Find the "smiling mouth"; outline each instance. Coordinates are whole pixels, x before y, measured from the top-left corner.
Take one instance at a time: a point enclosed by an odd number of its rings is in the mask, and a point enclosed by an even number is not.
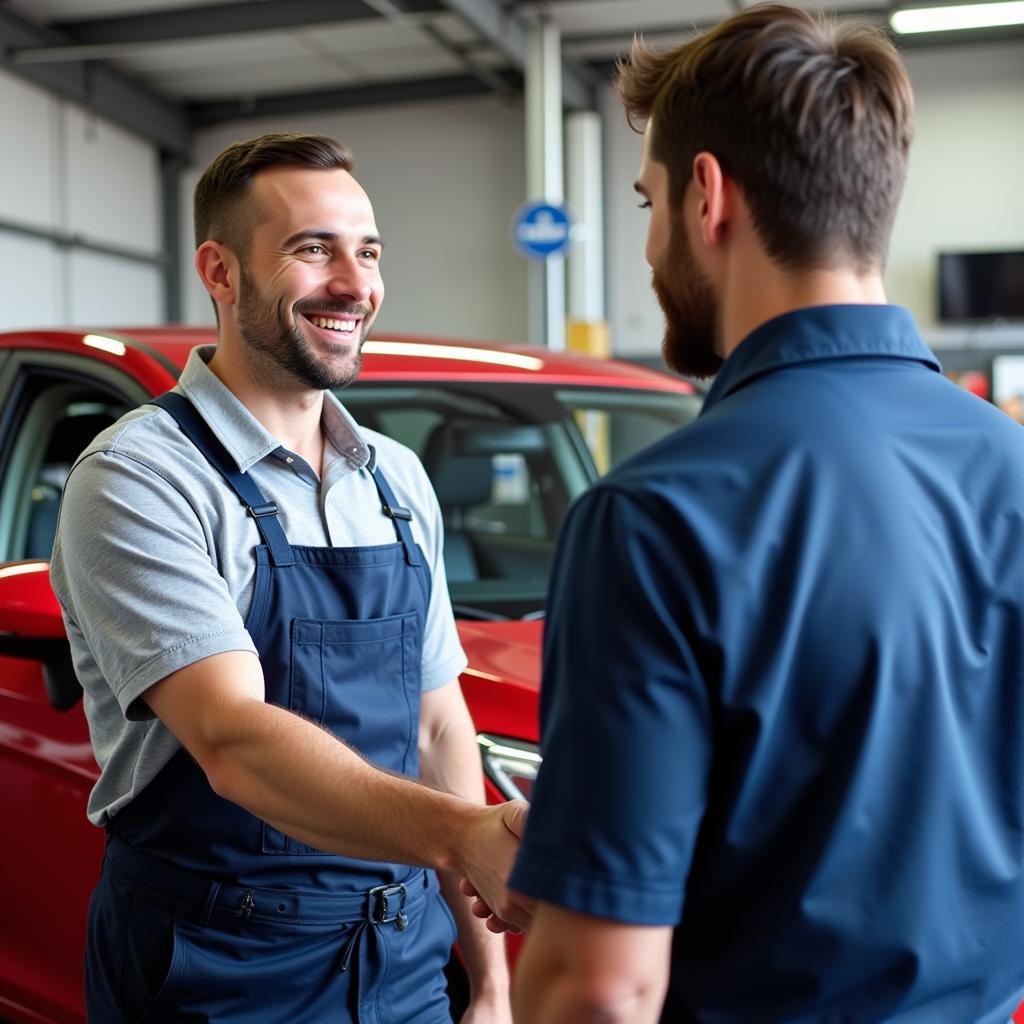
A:
[[[310,323],[319,328],[341,334],[353,334],[360,320],[351,318],[335,318],[317,315],[303,314]]]

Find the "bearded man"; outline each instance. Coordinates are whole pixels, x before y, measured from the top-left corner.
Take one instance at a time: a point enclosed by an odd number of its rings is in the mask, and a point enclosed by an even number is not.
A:
[[[912,135],[912,93],[902,62],[885,35],[864,23],[828,23],[802,9],[767,4],[750,8],[675,49],[660,54],[637,42],[620,73],[619,90],[632,120],[646,130],[637,188],[651,210],[646,255],[667,321],[665,356],[680,372],[717,374],[698,420],[617,468],[575,504],[561,533],[547,608],[542,691],[542,764],[511,886],[539,902],[514,981],[514,1017],[523,1024],[894,1022],[1004,1024],[1021,998],[1024,976],[1024,435],[1005,415],[944,378],[906,311],[886,304],[882,272]]]
[[[440,513],[425,473],[413,453],[380,434],[359,427],[331,392],[357,377],[362,344],[383,300],[380,239],[369,198],[351,174],[351,156],[336,141],[316,135],[274,134],[235,144],[219,155],[201,177],[195,193],[196,269],[218,312],[218,344],[193,351],[176,388],[106,429],[81,455],[68,480],[52,564],[101,774],[89,801],[89,818],[108,832],[106,859],[90,905],[85,995],[90,1021],[352,1022],[440,1024],[450,1021],[443,971],[457,930],[470,978],[472,1002],[464,1022],[507,1022],[510,1016],[503,942],[473,917],[456,884],[461,875],[488,889],[511,923],[529,923],[503,890],[523,804],[485,808],[475,734],[456,679],[465,665],[445,585]]]

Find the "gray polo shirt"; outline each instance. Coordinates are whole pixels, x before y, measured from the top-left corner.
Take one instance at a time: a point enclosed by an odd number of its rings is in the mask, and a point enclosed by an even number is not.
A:
[[[153,683],[198,660],[230,650],[256,651],[244,624],[252,595],[258,530],[220,474],[195,449],[166,412],[150,405],[131,411],[97,437],[76,461],[65,489],[51,567],[53,586],[64,613],[75,668],[84,690],[84,706],[101,775],[89,799],[89,820],[102,826],[149,783],[179,748],[179,743],[139,698]],[[343,547],[394,543],[394,524],[383,515],[369,466],[369,444],[399,503],[413,510],[413,534],[424,552],[433,582],[425,627],[422,670],[422,690],[434,689],[457,677],[467,663],[457,636],[445,580],[441,516],[432,487],[417,457],[407,448],[376,432],[360,428],[331,393],[325,396],[322,424],[326,438],[322,481],[303,459],[281,446],[207,367],[214,346],[194,349],[177,385],[213,429],[243,472],[248,472],[268,499],[277,503],[285,533],[292,544]]]

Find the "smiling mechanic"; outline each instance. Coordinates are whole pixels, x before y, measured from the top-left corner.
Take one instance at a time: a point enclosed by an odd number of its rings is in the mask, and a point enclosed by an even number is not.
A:
[[[218,311],[219,345],[194,350],[175,391],[126,415],[85,450],[68,478],[52,565],[53,583],[64,613],[101,776],[90,798],[89,817],[108,831],[107,855],[90,907],[86,975],[90,1021],[337,1022],[440,1024],[450,1020],[443,971],[456,931],[432,870],[454,912],[472,986],[467,1023],[500,1024],[510,1018],[504,944],[472,916],[456,882],[463,875],[489,890],[509,921],[528,922],[503,889],[524,804],[485,808],[476,736],[456,679],[465,664],[445,586],[440,514],[428,480],[414,454],[384,436],[358,428],[331,392],[357,377],[363,342],[383,299],[380,240],[368,196],[352,176],[349,152],[322,136],[277,133],[230,146],[204,172],[195,193],[196,268]]]
[[[521,1024],[688,1024],[1006,1024],[1024,988],[1024,431],[997,410],[944,378],[906,311],[886,304],[881,276],[912,137],[912,93],[904,67],[886,36],[865,23],[827,22],[798,7],[753,6],[676,49],[661,54],[636,43],[618,84],[628,112],[647,127],[637,188],[651,210],[646,255],[667,320],[665,355],[682,372],[718,373],[698,420],[612,471],[576,503],[562,529],[548,603],[542,685],[542,764],[511,886],[541,901],[515,973],[514,1010]]]

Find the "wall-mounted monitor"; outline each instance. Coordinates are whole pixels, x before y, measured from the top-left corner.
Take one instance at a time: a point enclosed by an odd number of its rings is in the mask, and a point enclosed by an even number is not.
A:
[[[999,320],[1024,320],[1024,249],[1011,251],[939,253],[939,320],[945,322],[979,322]]]

